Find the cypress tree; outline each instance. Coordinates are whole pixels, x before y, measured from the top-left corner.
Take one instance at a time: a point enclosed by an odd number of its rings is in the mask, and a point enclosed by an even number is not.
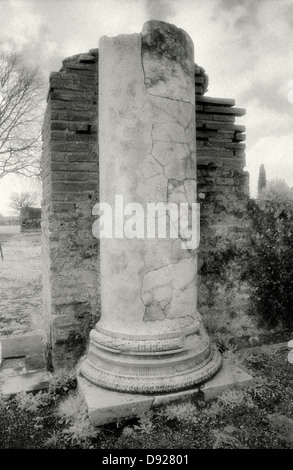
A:
[[[262,163],[259,170],[258,183],[258,193],[259,195],[262,190],[262,189],[266,187],[266,174],[265,169],[263,164]]]

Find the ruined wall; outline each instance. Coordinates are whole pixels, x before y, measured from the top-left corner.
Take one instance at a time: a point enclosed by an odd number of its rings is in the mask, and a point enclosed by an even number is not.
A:
[[[83,354],[88,333],[98,318],[99,304],[97,266],[98,262],[98,244],[91,231],[93,221],[91,211],[98,198],[98,159],[96,109],[98,104],[96,50],[89,54],[83,54],[65,59],[61,71],[50,75],[50,87],[43,131],[43,157],[42,162],[43,186],[42,225],[44,280],[44,310],[46,326],[46,338],[48,363],[57,366],[64,364],[71,365]]]
[[[256,334],[257,326],[247,314],[249,294],[248,286],[240,279],[238,266],[230,264],[234,254],[229,253],[229,246],[236,244],[241,235],[245,233],[250,222],[247,217],[247,204],[249,197],[249,174],[243,170],[245,166],[245,126],[234,123],[236,118],[245,115],[245,109],[235,108],[235,100],[197,96],[197,164],[198,196],[201,206],[201,235],[199,272],[198,287],[198,306],[209,332],[217,337],[219,332],[224,335],[239,336],[252,335]]]
[[[98,49],[65,59],[61,71],[50,74],[50,86],[43,133],[43,189],[42,220],[44,287],[44,302],[48,362],[54,366],[73,365],[85,350],[89,331],[97,321],[99,314],[98,242],[93,236],[91,230],[94,219],[90,212],[98,199],[98,138],[96,116],[98,101]],[[201,236],[202,264],[206,263],[208,251],[212,250],[210,233],[216,226],[221,228],[227,225],[227,217],[233,217],[229,223],[237,230],[240,225],[248,194],[248,175],[242,170],[245,164],[244,147],[244,127],[234,124],[235,118],[245,112],[234,107],[234,100],[203,97],[209,80],[202,67],[195,66],[195,86],[197,109],[196,121],[197,131],[198,193],[201,204]],[[206,313],[206,298],[201,302],[199,290],[199,305]],[[205,286],[206,280],[204,276],[201,283]]]
[[[20,214],[20,230],[21,232],[32,231],[40,230],[41,228],[41,208],[27,207],[25,207],[21,209]]]

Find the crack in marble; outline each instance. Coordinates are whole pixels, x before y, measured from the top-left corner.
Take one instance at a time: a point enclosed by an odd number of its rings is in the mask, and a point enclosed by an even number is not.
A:
[[[147,77],[146,74],[145,68],[144,66],[142,44],[142,34],[141,37],[141,63],[144,80],[143,80],[145,88],[147,94],[156,97],[158,97],[172,101],[175,101],[179,103],[182,102],[182,103],[193,104],[192,101],[186,101],[181,99],[181,100],[174,98],[168,98],[168,97],[152,93],[149,92],[147,83],[146,82],[147,78],[149,78],[150,80],[150,77]]]

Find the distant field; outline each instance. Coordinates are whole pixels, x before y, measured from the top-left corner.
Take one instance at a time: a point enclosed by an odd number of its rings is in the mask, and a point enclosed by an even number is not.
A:
[[[0,225],[0,242],[16,234],[19,234],[20,232],[20,226],[6,226]]]
[[[10,226],[0,226],[0,240],[4,257],[3,262],[0,256],[0,336],[23,334],[32,331],[40,331],[42,328],[42,283],[41,260],[41,237],[40,233],[32,233],[20,234],[20,227]]]

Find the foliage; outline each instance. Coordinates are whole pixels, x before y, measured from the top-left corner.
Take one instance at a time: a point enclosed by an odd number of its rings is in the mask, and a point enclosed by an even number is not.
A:
[[[223,218],[225,223],[212,226],[205,227],[203,231],[202,243],[199,255],[199,293],[198,298],[199,310],[203,316],[204,322],[210,334],[218,336],[213,338],[222,352],[236,348],[232,341],[235,336],[248,336],[256,334],[256,326],[251,318],[246,314],[249,301],[249,286],[242,276],[243,269],[242,254],[244,240],[247,236],[249,222],[244,203],[242,214],[225,214]]]
[[[45,448],[57,448],[61,438],[60,433],[59,431],[54,430],[51,434],[44,442]]]
[[[71,390],[75,390],[77,385],[76,376],[76,371],[73,369],[59,368],[53,375],[50,385],[49,389],[50,393],[59,396],[66,394]]]
[[[154,414],[151,410],[147,412],[143,413],[139,416],[137,425],[134,425],[134,430],[147,434],[150,434],[153,430],[153,424]]]
[[[61,422],[67,426],[62,432],[63,437],[65,441],[73,445],[90,446],[92,439],[98,436],[99,430],[93,427],[90,421],[85,403],[81,396],[77,392],[73,392],[66,397],[59,405],[58,409],[58,413]]]
[[[284,352],[280,351],[282,355],[278,354],[271,355],[256,353],[245,353],[244,358],[244,365],[249,368],[250,373],[257,374],[252,385],[247,389],[247,393],[252,399],[255,405],[258,409],[273,412],[277,406],[283,402],[285,398],[292,403],[293,396],[291,384],[287,384],[287,377],[291,378],[292,371],[288,365],[284,363],[283,357]]]
[[[74,392],[69,394],[59,403],[58,409],[58,413],[66,423],[73,421],[75,416],[79,413],[82,408],[83,411],[84,407],[84,403],[82,399],[78,393]]]
[[[279,403],[283,398],[282,389],[278,385],[271,382],[265,380],[261,383],[257,383],[252,387],[248,388],[248,393],[251,397],[255,405],[262,409],[266,409],[267,411],[271,411],[274,409],[274,405]]]
[[[0,410],[4,409],[6,405],[5,399],[3,397],[1,393],[0,394]]]
[[[276,326],[280,323],[286,327],[290,327],[293,322],[293,231],[292,223],[293,219],[293,204],[279,201],[263,200],[256,202],[250,201],[249,210],[252,222],[247,241],[242,253],[243,263],[243,276],[248,279],[251,289],[251,314],[257,313],[261,322],[271,327]]]
[[[176,420],[182,423],[191,423],[195,424],[198,420],[197,412],[198,410],[196,406],[191,403],[183,403],[181,404],[175,404],[169,405],[164,408],[158,412],[158,415],[163,417],[168,421]]]
[[[219,332],[218,331],[215,337],[215,343],[218,349],[221,353],[224,353],[228,351],[232,352],[236,350],[236,346],[234,343],[234,337],[231,335],[225,335]]]
[[[242,414],[245,412],[247,412],[255,407],[252,398],[247,394],[245,390],[235,389],[227,390],[227,391],[220,395],[218,399],[212,402],[204,411],[205,414],[210,417],[223,417],[229,415],[233,412],[235,414]]]
[[[48,405],[50,401],[50,397],[48,393],[41,391],[35,394],[28,392],[30,393],[22,392],[20,393],[14,398],[18,408],[22,411],[30,413],[36,413],[40,409]]]
[[[276,180],[269,183],[257,200],[248,201],[246,216],[237,222],[243,226],[237,233],[229,228],[228,221],[226,227],[221,226],[221,232],[210,230],[210,234],[200,254],[203,260],[199,273],[205,277],[205,286],[208,292],[207,302],[209,309],[216,309],[223,297],[228,303],[231,292],[232,296],[229,306],[223,303],[221,308],[225,310],[227,329],[223,333],[227,334],[230,325],[237,325],[237,321],[233,319],[233,311],[239,311],[246,302],[245,313],[250,315],[253,320],[257,320],[258,326],[265,329],[278,327],[283,328],[289,328],[293,325],[293,192],[283,181]],[[232,344],[228,345],[225,337],[217,341],[221,350],[229,349]],[[255,330],[247,318],[248,332],[255,334]],[[224,315],[220,311],[217,318]]]
[[[28,177],[33,176],[40,177],[41,135],[41,124],[43,115],[44,101],[44,92],[42,80],[37,69],[31,69],[23,65],[20,56],[14,52],[1,52],[0,57],[0,173],[0,178],[12,173]]]
[[[239,389],[232,389],[225,392],[221,395],[219,397],[218,401],[221,406],[227,410],[232,410],[236,408],[237,407],[245,405],[245,406],[249,408],[253,408],[254,406],[252,400],[249,400],[249,398],[247,395],[246,391]]]
[[[284,180],[280,179],[274,179],[269,181],[267,186],[258,194],[257,201],[269,201],[282,204],[287,203],[293,202],[293,190],[288,186]]]

